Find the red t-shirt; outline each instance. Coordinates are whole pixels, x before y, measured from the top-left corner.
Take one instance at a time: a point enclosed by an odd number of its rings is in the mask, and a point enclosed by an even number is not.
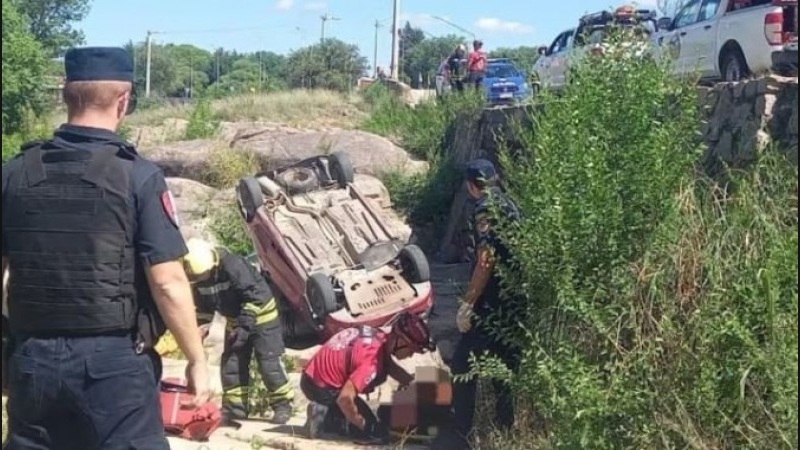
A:
[[[482,51],[478,50],[470,53],[468,57],[468,68],[469,72],[484,72],[486,69],[487,60],[486,53]]]
[[[361,337],[358,328],[351,328],[341,331],[328,340],[312,358],[308,363],[304,371],[319,387],[334,389],[341,389],[348,380],[352,381],[358,393],[364,393],[369,384],[377,378],[384,370],[384,344],[387,339],[387,334],[375,329],[375,335],[371,337]],[[354,340],[351,353],[351,366],[352,372],[348,374],[347,361],[347,347]]]

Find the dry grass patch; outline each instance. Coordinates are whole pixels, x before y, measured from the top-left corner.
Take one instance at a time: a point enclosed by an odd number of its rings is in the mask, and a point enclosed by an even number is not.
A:
[[[361,100],[357,95],[350,95],[324,90],[293,90],[267,94],[249,94],[214,100],[211,105],[216,120],[232,122],[249,121],[274,122],[299,127],[311,125],[347,128],[352,128],[361,116],[360,108]],[[172,105],[163,107],[138,111],[130,117],[127,123],[133,127],[160,125],[167,119],[176,118],[189,120],[194,105]]]

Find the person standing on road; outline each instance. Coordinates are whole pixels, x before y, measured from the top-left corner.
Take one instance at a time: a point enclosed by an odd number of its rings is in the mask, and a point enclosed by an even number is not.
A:
[[[134,109],[132,56],[121,48],[89,47],[70,49],[65,56],[66,81],[63,93],[69,119],[49,140],[26,143],[18,156],[2,166],[2,270],[9,269],[8,310],[13,348],[9,361],[8,434],[7,450],[57,449],[105,450],[110,448],[169,450],[161,415],[158,381],[160,374],[151,349],[167,326],[188,359],[186,374],[197,406],[203,404],[209,397],[205,356],[197,328],[190,286],[180,261],[187,250],[180,231],[174,203],[160,168],[139,156],[134,148],[116,133],[122,121]]]
[[[271,422],[284,425],[291,419],[294,391],[281,358],[285,351],[277,303],[267,282],[244,258],[200,239],[192,238],[187,243],[189,252],[185,259],[185,269],[193,286],[200,324],[208,324],[213,318],[214,312],[218,312],[226,318],[227,332],[221,362],[221,379],[223,390],[223,426],[239,427],[237,420],[246,420],[249,414],[250,362],[254,353],[262,379],[268,390],[268,400],[274,413]]]
[[[473,51],[469,54],[467,62],[470,82],[474,85],[476,91],[480,90],[486,74],[488,62],[487,55],[483,50],[483,42],[477,39],[473,41]]]
[[[463,44],[459,44],[450,56],[448,57],[446,67],[452,89],[459,92],[463,92],[464,88],[464,78],[465,74],[464,65],[464,60],[466,53],[466,48]]]
[[[435,350],[428,327],[420,317],[404,312],[396,318],[389,333],[367,326],[345,329],[330,338],[308,362],[301,379],[301,389],[310,402],[307,411],[307,421],[305,427],[309,438],[314,439],[324,432],[341,435],[346,434],[348,422],[357,429],[352,435],[358,439],[380,439],[386,436],[373,412],[358,394],[368,394],[392,376],[403,388],[413,382],[414,377],[397,364],[393,358],[406,359],[416,353]]]
[[[518,222],[521,216],[518,207],[499,187],[499,178],[493,163],[484,159],[477,159],[467,164],[466,173],[467,188],[471,197],[476,201],[472,221],[475,243],[474,267],[469,285],[457,314],[457,323],[461,336],[453,356],[451,368],[454,375],[467,375],[470,371],[470,357],[474,354],[477,358],[487,351],[493,356],[500,358],[512,372],[517,370],[520,358],[519,350],[511,347],[495,339],[486,322],[496,313],[503,319],[520,303],[514,299],[501,298],[500,279],[495,268],[498,263],[510,263],[511,252],[496,233],[496,224],[491,213],[493,207],[498,209],[502,215],[513,222]],[[468,440],[472,431],[476,400],[476,381],[473,376],[469,381],[453,383],[453,407],[456,429],[444,434],[433,444],[435,449],[459,450],[468,448]],[[496,400],[495,417],[496,425],[507,429],[514,425],[514,404],[510,388],[502,382],[494,382]]]

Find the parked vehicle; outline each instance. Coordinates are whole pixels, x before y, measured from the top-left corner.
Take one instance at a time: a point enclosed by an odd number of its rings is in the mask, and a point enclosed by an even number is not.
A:
[[[772,53],[783,49],[787,38],[783,33],[784,9],[773,4],[773,0],[690,0],[681,8],[673,19],[667,19],[669,25],[665,33],[661,34],[657,41],[660,48],[674,56],[673,73],[683,77],[697,72],[703,79],[721,79],[725,81],[738,81],[751,75],[769,71],[772,65]]]
[[[360,325],[383,326],[400,312],[426,315],[433,306],[433,295],[427,258],[418,246],[404,244],[386,225],[384,220],[352,183],[354,175],[352,165],[344,153],[336,153],[304,160],[296,164],[241,179],[237,188],[239,206],[257,254],[256,263],[275,291],[282,313],[287,340],[302,339],[294,330],[298,321],[312,328],[319,339],[326,339],[342,329]]]
[[[773,6],[782,8],[783,12],[783,21],[781,29],[783,44],[782,48],[772,53],[772,68],[777,74],[788,76],[798,76],[798,0],[773,0]]]
[[[531,92],[530,86],[526,77],[517,67],[511,59],[501,58],[488,60],[487,69],[483,82],[487,95],[488,102],[493,105],[515,103],[525,100],[530,96]]]
[[[624,15],[620,15],[620,10],[613,13],[609,11],[602,11],[585,15],[579,19],[578,26],[561,32],[548,47],[539,47],[540,57],[533,67],[532,82],[542,89],[547,89],[557,91],[563,89],[567,82],[569,67],[589,52],[604,53],[608,46],[607,37],[613,26],[624,31],[629,30],[636,31],[636,36],[642,38],[628,45],[637,45],[635,54],[643,54],[648,51],[650,46],[647,42],[658,30],[658,24],[655,11],[644,9],[626,10]]]

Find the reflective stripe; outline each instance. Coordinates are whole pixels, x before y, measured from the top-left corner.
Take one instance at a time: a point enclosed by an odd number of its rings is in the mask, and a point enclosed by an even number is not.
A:
[[[243,306],[243,310],[251,312],[254,314],[256,321],[256,325],[260,325],[268,323],[278,319],[279,314],[276,302],[274,298],[272,298],[264,306],[258,306],[252,303],[247,303]]]
[[[249,392],[249,388],[245,386],[238,386],[224,390],[223,395],[223,400],[226,404],[243,405],[247,396]]]
[[[267,397],[270,403],[273,404],[278,403],[284,401],[290,401],[294,399],[294,395],[295,393],[290,381],[288,382],[279,388],[272,392],[268,392]]]
[[[230,289],[231,283],[229,282],[222,282],[206,287],[197,287],[197,290],[200,295],[215,295],[223,291]]]

